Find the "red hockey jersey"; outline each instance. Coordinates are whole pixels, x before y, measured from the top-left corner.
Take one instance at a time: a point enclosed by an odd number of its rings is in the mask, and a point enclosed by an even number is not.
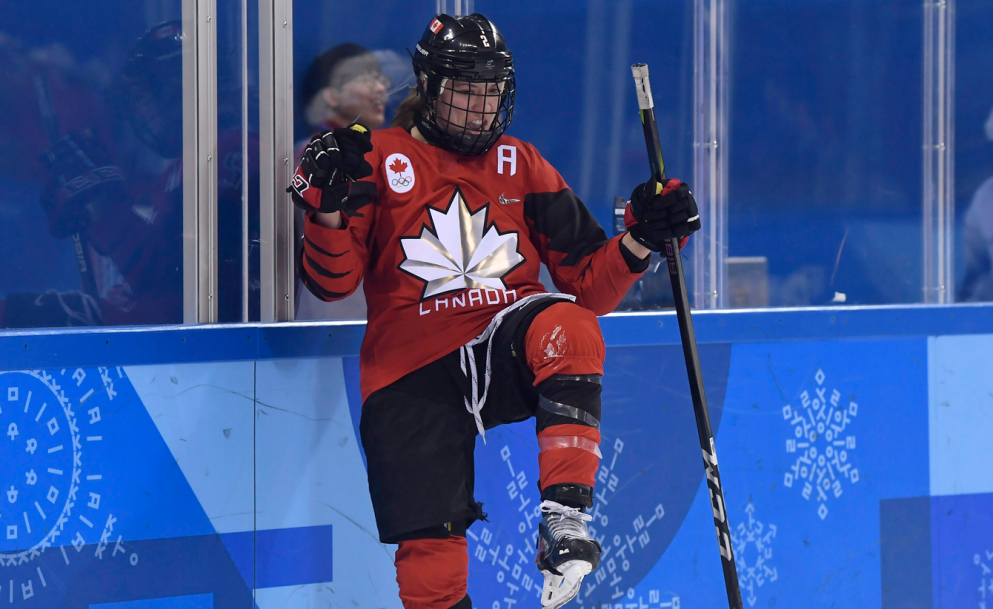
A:
[[[461,155],[418,141],[401,127],[372,132],[373,150],[365,156],[375,172],[365,180],[375,185],[379,200],[345,217],[343,229],[331,230],[307,219],[299,268],[305,285],[320,299],[333,300],[349,296],[363,279],[368,308],[368,324],[360,355],[362,398],[456,349],[480,334],[499,310],[527,296],[548,291],[539,281],[540,263],[545,263],[558,290],[576,296],[576,302],[601,316],[613,310],[640,274],[631,270],[620,250],[620,236],[611,240],[557,172],[531,145],[506,135],[486,154],[474,157]]]

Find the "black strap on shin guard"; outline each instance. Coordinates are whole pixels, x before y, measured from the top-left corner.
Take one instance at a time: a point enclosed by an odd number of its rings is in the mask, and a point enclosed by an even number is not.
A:
[[[544,410],[552,414],[573,419],[585,425],[599,429],[600,425],[599,419],[588,412],[579,408],[550,400],[544,396],[539,396],[539,407]]]
[[[563,483],[549,486],[541,492],[542,500],[554,501],[562,505],[579,509],[591,508],[593,504],[593,488],[587,485],[571,483]]]
[[[554,375],[539,384],[537,388],[539,393],[538,408],[536,415],[538,431],[550,426],[560,424],[580,424],[599,429],[600,425],[601,407],[602,377],[598,374],[586,375]]]

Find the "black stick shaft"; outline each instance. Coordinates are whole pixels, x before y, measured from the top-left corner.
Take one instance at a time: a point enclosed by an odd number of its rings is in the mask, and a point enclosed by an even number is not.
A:
[[[37,74],[34,79],[39,105],[39,109],[49,143],[54,144],[60,139],[58,121],[47,80],[43,74]],[[99,296],[89,254],[89,246],[85,234],[77,231],[71,235],[78,265],[83,292],[99,301]]]
[[[706,399],[700,363],[680,255],[678,239],[671,239],[666,242],[666,255],[691,394],[712,505],[729,605],[731,609],[743,609],[739,583],[731,545],[729,521],[727,515]],[[652,175],[658,181],[665,180],[665,168],[655,118],[647,64],[634,64],[632,71],[635,80],[640,111]]]

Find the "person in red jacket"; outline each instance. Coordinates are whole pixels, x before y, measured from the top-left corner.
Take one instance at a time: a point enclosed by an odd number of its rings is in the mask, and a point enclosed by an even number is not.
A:
[[[515,88],[513,57],[497,28],[479,13],[464,17],[436,16],[412,54],[417,86],[399,108],[394,128],[372,132],[359,125],[328,131],[312,140],[293,179],[291,193],[307,216],[299,264],[303,282],[316,296],[329,301],[349,296],[364,278],[369,321],[360,354],[362,410],[360,433],[367,457],[369,486],[381,542],[399,544],[395,557],[400,597],[406,609],[469,609],[466,528],[483,515],[473,496],[475,438],[496,425],[535,418],[538,438],[541,512],[536,563],[544,575],[542,606],[554,609],[574,598],[584,577],[598,566],[601,549],[586,531],[600,451],[601,385],[605,348],[596,317],[611,312],[668,238],[685,238],[701,226],[693,196],[681,181],[649,182],[635,188],[627,213],[628,232],[611,240],[555,169],[530,144],[504,134],[512,118]],[[550,293],[539,281],[539,266],[545,263],[559,293]]]

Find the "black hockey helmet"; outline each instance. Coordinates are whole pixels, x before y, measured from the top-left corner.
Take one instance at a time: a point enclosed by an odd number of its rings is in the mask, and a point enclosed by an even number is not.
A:
[[[183,35],[181,21],[177,20],[160,24],[148,30],[131,48],[121,74],[128,119],[138,139],[165,158],[177,158],[182,152],[182,45]]]
[[[437,15],[426,29],[412,54],[418,94],[424,102],[424,108],[414,119],[419,132],[432,144],[466,155],[479,155],[488,151],[506,130],[512,119],[515,89],[513,56],[495,25],[481,14],[475,13],[469,16],[455,17],[443,14]],[[450,101],[444,100],[446,87],[450,90],[447,96]]]

